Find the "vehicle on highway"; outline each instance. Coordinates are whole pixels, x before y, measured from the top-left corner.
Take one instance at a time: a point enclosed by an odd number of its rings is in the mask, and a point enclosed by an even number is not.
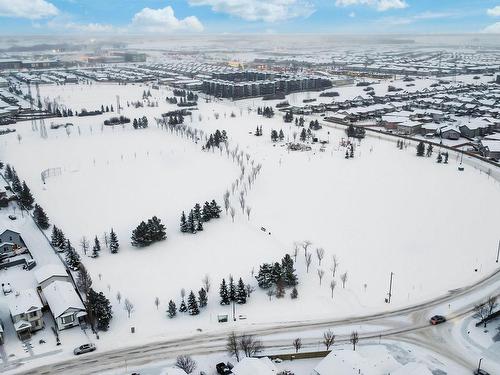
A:
[[[91,352],[96,350],[96,346],[94,344],[90,343],[89,344],[85,344],[78,347],[73,350],[75,351],[73,351],[75,355],[78,355]]]
[[[430,322],[433,326],[434,325],[440,324],[446,322],[446,318],[444,316],[440,315],[434,315],[434,316],[430,318]]]
[[[473,371],[474,375],[489,375],[491,374],[486,371],[482,369],[477,369]]]

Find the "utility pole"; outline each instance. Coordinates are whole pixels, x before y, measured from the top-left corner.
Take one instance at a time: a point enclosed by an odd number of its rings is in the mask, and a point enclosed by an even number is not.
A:
[[[496,263],[499,263],[500,251],[500,239],[499,241],[497,251]]]
[[[392,290],[393,277],[394,273],[392,271],[390,274],[390,283],[389,287],[388,298],[386,298],[386,303],[390,303],[391,302]]]
[[[477,371],[479,374],[480,371],[481,363],[483,359],[484,358],[480,358],[478,365]]]
[[[233,321],[236,321],[235,310],[235,301],[232,301],[233,313]]]

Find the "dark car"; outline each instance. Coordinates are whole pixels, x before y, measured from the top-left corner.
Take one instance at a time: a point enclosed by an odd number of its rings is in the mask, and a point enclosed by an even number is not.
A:
[[[491,375],[488,372],[482,369],[477,369],[473,371],[474,375]]]
[[[96,346],[94,344],[90,343],[89,344],[85,344],[78,347],[74,349],[74,354],[77,355],[78,355],[91,352],[96,350]]]
[[[444,316],[438,315],[436,315],[430,318],[430,322],[433,326],[434,325],[440,324],[446,322],[446,318]]]
[[[228,366],[225,363],[221,362],[216,365],[216,370],[218,374],[223,375],[227,375],[232,374],[232,372]]]

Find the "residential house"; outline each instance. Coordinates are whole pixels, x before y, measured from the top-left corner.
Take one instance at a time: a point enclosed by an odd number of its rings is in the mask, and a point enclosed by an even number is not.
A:
[[[401,134],[408,135],[417,134],[420,130],[422,126],[423,125],[419,122],[408,120],[407,121],[397,124],[397,132]]]
[[[483,156],[493,159],[500,160],[500,140],[487,140],[483,139],[480,143],[481,152]]]
[[[34,275],[40,290],[44,288],[54,281],[58,280],[61,281],[70,281],[68,273],[63,265],[59,263],[53,263],[55,264],[50,264],[39,267],[34,273]]]
[[[76,326],[84,322],[86,315],[86,311],[82,301],[78,293],[71,282],[66,281],[56,280],[50,283],[42,289],[42,293],[53,316],[58,329],[60,330]]]
[[[6,298],[10,313],[11,318],[16,332],[20,340],[26,340],[31,338],[32,333],[43,328],[44,326],[42,309],[43,305],[35,289],[27,289],[27,290],[16,292],[9,295]]]
[[[9,229],[3,231],[0,235],[0,254],[11,253],[18,249],[26,248],[26,245],[21,237],[20,233],[14,231]]]
[[[461,134],[459,130],[452,126],[447,125],[441,128],[440,127],[439,133],[442,139],[457,140],[460,138]]]
[[[257,375],[255,374],[264,375],[274,375],[278,373],[278,370],[274,363],[267,357],[259,358],[244,357],[241,361],[237,363],[231,371],[235,375]]]

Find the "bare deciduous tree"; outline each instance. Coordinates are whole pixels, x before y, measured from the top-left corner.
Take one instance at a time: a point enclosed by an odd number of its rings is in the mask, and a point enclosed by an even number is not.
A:
[[[481,303],[483,304],[475,305],[474,310],[474,316],[477,320],[478,318],[479,323],[484,323],[484,327],[488,326],[486,321],[485,323],[485,319],[489,316],[488,311],[489,311],[488,307],[486,303]]]
[[[294,253],[293,251],[294,262],[296,263],[299,250],[299,244],[296,242],[294,242]]]
[[[336,255],[333,255],[332,258],[333,263],[331,268],[330,268],[332,272],[332,277],[334,278],[339,264],[338,259]]]
[[[302,347],[302,343],[300,338],[296,338],[293,342],[293,347],[295,348],[295,352],[298,353],[298,352]]]
[[[246,208],[246,212],[248,220],[250,220],[251,207],[247,205]]]
[[[320,286],[322,283],[322,279],[324,275],[324,270],[322,269],[318,269],[317,272],[319,279]]]
[[[342,287],[345,288],[345,285],[348,278],[348,273],[346,272],[342,274],[341,274],[340,278],[342,283]]]
[[[333,296],[334,290],[336,286],[336,282],[337,281],[333,280],[330,282],[331,296],[333,300]]]
[[[243,215],[245,211],[245,198],[243,192],[241,192],[240,195],[239,200],[240,206],[242,210]]]
[[[307,273],[308,273],[310,265],[311,265],[312,259],[312,254],[308,253],[305,258],[306,258],[306,267]]]
[[[240,358],[238,339],[235,333],[233,331],[228,337],[226,345],[226,349],[230,356],[235,356],[238,362],[239,362]]]
[[[227,216],[229,208],[230,204],[230,200],[229,199],[230,195],[229,191],[226,191],[223,196],[224,204],[226,214]]]
[[[253,292],[255,291],[255,289],[252,285],[248,284],[246,284],[245,288],[247,296],[248,297],[250,297]]]
[[[319,266],[321,266],[321,262],[324,257],[324,254],[325,252],[323,248],[316,248],[316,254],[319,262]]]
[[[90,246],[90,244],[88,240],[85,236],[83,236],[80,241],[80,246],[84,254],[86,255],[88,250]]]
[[[266,292],[266,294],[269,298],[270,302],[272,300],[272,296],[275,294],[274,290],[270,289]]]
[[[106,232],[104,232],[103,235],[103,241],[105,245],[106,248],[108,248],[109,242],[109,234]]]
[[[121,299],[122,297],[120,292],[118,291],[116,295],[116,298],[119,304],[121,303]]]
[[[303,241],[302,246],[304,250],[304,254],[307,255],[309,246],[313,243],[312,242],[308,240],[304,240],[306,241]]]
[[[334,333],[330,330],[324,332],[323,337],[323,341],[322,341],[325,346],[327,351],[328,351],[335,341],[335,337]]]
[[[244,334],[240,337],[239,342],[239,346],[240,348],[244,353],[246,357],[251,357],[253,356],[262,350],[263,346],[260,340],[255,339],[253,336]]]
[[[186,374],[190,374],[196,369],[197,365],[196,363],[190,356],[186,355],[181,355],[177,357],[176,362],[176,367],[177,367],[183,370]]]
[[[353,345],[353,349],[355,352],[356,348],[356,345],[359,341],[359,336],[357,331],[353,331],[351,334],[350,339],[350,341]]]
[[[134,305],[126,298],[124,302],[124,308],[127,312],[128,316],[129,319],[131,314],[134,309]]]
[[[154,300],[155,306],[157,307],[157,311],[158,310],[160,303],[159,297],[155,297],[155,302]]]
[[[230,213],[232,220],[233,224],[234,223],[235,211],[234,207],[231,206],[230,209]]]
[[[207,274],[203,277],[202,281],[203,287],[207,293],[209,293],[211,284],[210,278],[208,274]]]
[[[495,296],[490,296],[487,301],[486,303],[488,307],[488,313],[489,315],[493,314],[495,307],[496,309],[497,303],[497,297]]]

